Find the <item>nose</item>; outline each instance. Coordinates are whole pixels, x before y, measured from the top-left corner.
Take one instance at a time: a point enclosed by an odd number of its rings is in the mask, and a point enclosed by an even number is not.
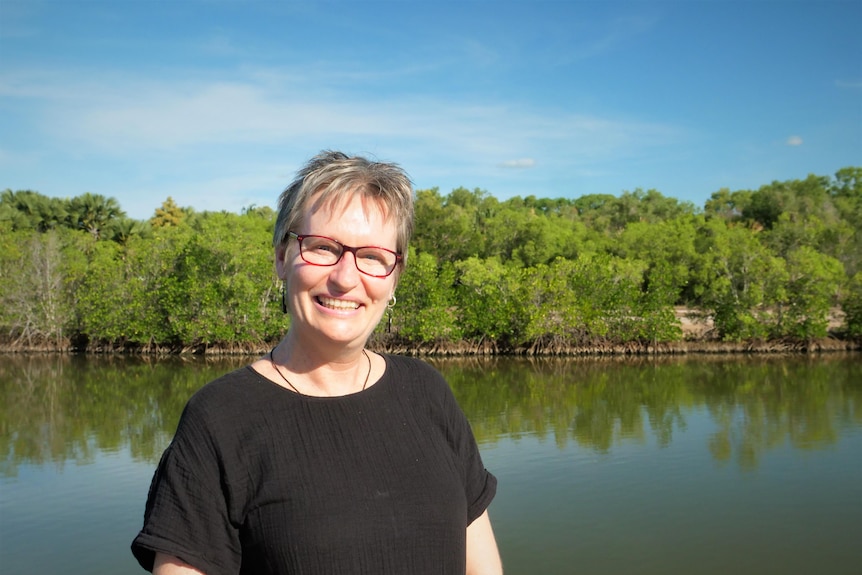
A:
[[[335,265],[331,266],[331,271],[328,279],[337,286],[344,292],[348,291],[357,285],[360,280],[360,273],[356,265],[355,254],[346,250],[340,259]]]

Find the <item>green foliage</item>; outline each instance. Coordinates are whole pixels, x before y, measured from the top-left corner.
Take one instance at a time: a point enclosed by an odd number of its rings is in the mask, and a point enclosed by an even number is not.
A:
[[[842,261],[849,277],[862,270],[862,168],[856,167],[839,170],[830,186],[829,191],[832,203],[840,218],[841,223],[854,232],[847,244],[843,246],[841,252],[833,255]]]
[[[443,196],[436,188],[416,192],[416,232],[391,316],[393,333],[406,345],[468,344],[492,350],[564,350],[594,342],[667,342],[681,337],[673,306],[689,306],[713,317],[720,338],[733,341],[776,337],[813,338],[826,336],[830,313],[840,305],[847,316],[844,334],[859,336],[862,262],[862,167],[841,169],[833,178],[816,176],[765,185],[755,191],[722,189],[712,194],[701,212],[691,204],[641,189],[616,195],[587,194],[575,199],[517,196],[501,202],[483,190],[458,188]],[[222,345],[252,346],[276,338],[287,322],[280,309],[280,285],[274,275],[270,239],[275,217],[272,208],[248,206],[241,214],[198,212],[167,199],[148,222],[127,218],[114,199],[88,193],[71,199],[51,198],[30,190],[0,192],[0,328],[8,342],[61,341],[75,336],[109,345],[186,348]]]
[[[705,204],[704,212],[707,217],[716,217],[721,218],[727,221],[734,221],[742,218],[743,214],[750,204],[752,192],[744,190],[731,192],[728,188],[723,188],[718,191],[713,193],[710,198]]]
[[[651,223],[695,213],[694,205],[666,197],[656,190],[649,190],[645,192],[641,189],[637,189],[633,192],[625,192],[618,197],[607,195],[588,195],[575,200],[574,204],[586,225],[606,233],[616,233],[622,231],[630,224],[637,222]]]
[[[679,278],[681,269],[676,264],[660,262],[651,265],[644,274],[645,284],[638,297],[634,315],[637,320],[632,325],[634,330],[629,338],[644,342],[665,342],[679,340],[682,336],[682,331],[676,318],[674,307],[680,293]]]
[[[786,261],[787,280],[786,291],[786,302],[782,310],[779,329],[781,334],[806,339],[826,336],[829,320],[829,313],[832,306],[838,303],[839,289],[844,277],[843,266],[838,260],[820,253],[809,246],[802,246],[789,254]]]
[[[12,225],[12,229],[24,230],[31,229],[42,232],[62,226],[69,216],[68,211],[69,207],[68,202],[57,198],[50,198],[33,191],[28,190],[12,192],[8,189],[0,193],[0,220],[9,221]]]
[[[846,293],[843,298],[842,307],[846,315],[846,322],[847,332],[850,337],[857,338],[862,338],[862,272],[858,272],[849,281]]]
[[[524,328],[524,314],[521,295],[521,269],[514,265],[505,266],[496,258],[484,260],[473,257],[456,263],[455,267],[457,275],[456,302],[459,314],[458,321],[463,337],[476,343],[489,342],[493,345],[503,349],[511,349],[521,338]]]
[[[478,255],[484,251],[484,240],[479,219],[482,212],[476,208],[487,200],[495,204],[496,200],[486,198],[485,194],[478,190],[471,192],[463,188],[456,189],[447,197],[441,196],[436,188],[428,190],[416,191],[414,244],[419,252],[434,254],[444,261],[454,261]]]
[[[699,228],[704,226],[703,216],[684,216],[653,223],[639,222],[629,225],[623,232],[614,251],[623,257],[649,263],[649,276],[653,282],[662,281],[662,289],[673,291],[679,298],[694,300],[703,294],[703,286],[698,284],[692,276],[692,270],[696,268],[700,256],[697,251],[696,241]]]
[[[279,293],[273,267],[271,248],[271,224],[253,215],[240,216],[224,213],[206,215],[196,220],[195,232],[179,250],[160,287],[160,303],[168,320],[173,335],[179,342],[208,345],[223,342],[245,343],[266,340],[280,312],[276,304]]]
[[[633,295],[634,282],[618,281],[611,269],[610,260],[606,257],[596,258],[582,257],[577,260],[558,259],[549,265],[540,265],[525,271],[522,285],[525,290],[524,296],[528,311],[528,323],[524,335],[525,342],[530,341],[552,347],[561,346],[568,341],[584,343],[591,337],[603,338],[609,336],[609,326],[619,315],[619,309],[626,297],[626,288],[629,288],[629,296]]]
[[[68,205],[69,221],[72,227],[84,230],[92,234],[94,238],[99,239],[104,231],[114,220],[125,217],[125,213],[121,210],[117,201],[113,198],[106,198],[102,195],[86,193],[72,199]]]
[[[397,304],[392,311],[393,324],[399,335],[410,341],[422,343],[435,342],[453,342],[459,340],[461,336],[457,323],[454,305],[454,295],[452,287],[454,280],[454,271],[451,265],[444,265],[438,269],[437,259],[430,254],[417,252],[411,245],[406,271],[400,279],[396,295],[398,300]]]
[[[562,349],[569,343],[585,344],[597,338],[619,341],[656,341],[661,335],[661,342],[679,338],[673,327],[675,320],[671,302],[659,283],[654,283],[652,291],[641,291],[644,267],[641,262],[624,260],[611,256],[582,256],[575,260],[558,259],[549,265],[541,265],[525,270],[521,283],[527,323],[521,343]]]
[[[715,326],[724,340],[737,340],[768,337],[775,322],[773,311],[776,305],[785,300],[784,286],[786,279],[785,261],[772,255],[750,230],[737,225],[727,225],[724,220],[714,219],[708,221],[701,231],[698,240],[698,250],[702,255],[700,273],[700,280],[704,285],[703,304],[713,312]]]
[[[172,339],[156,299],[161,276],[158,268],[153,266],[163,255],[164,244],[149,241],[142,238],[133,238],[123,246],[108,242],[98,242],[91,252],[85,274],[76,292],[80,322],[78,329],[92,340],[98,342],[147,346],[155,342],[166,343]]]
[[[770,229],[783,212],[783,198],[780,192],[772,187],[764,187],[751,195],[748,205],[743,210],[742,215],[744,219],[750,220],[756,222],[761,228]]]

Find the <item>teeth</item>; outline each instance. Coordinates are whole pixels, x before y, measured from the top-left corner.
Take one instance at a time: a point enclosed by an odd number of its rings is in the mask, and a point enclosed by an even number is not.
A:
[[[330,308],[344,310],[353,310],[358,308],[359,304],[355,302],[323,297],[318,297],[318,301],[323,305]]]

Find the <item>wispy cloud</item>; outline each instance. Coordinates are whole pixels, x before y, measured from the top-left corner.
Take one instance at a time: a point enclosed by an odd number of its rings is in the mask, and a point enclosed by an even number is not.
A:
[[[637,15],[630,15],[623,17],[618,17],[607,22],[594,22],[577,29],[572,43],[566,51],[564,56],[557,58],[557,64],[568,64],[579,61],[588,60],[600,56],[617,49],[625,43],[650,32],[659,20],[653,17]],[[571,26],[566,21],[565,26]]]
[[[801,146],[803,143],[803,138],[799,136],[795,135],[789,137],[786,141],[786,145],[791,146]]]
[[[836,80],[835,84],[837,88],[854,89],[862,89],[862,80],[846,81],[848,80]]]
[[[454,154],[466,154],[481,163],[495,165],[518,149],[552,148],[584,158],[602,157],[669,142],[680,135],[674,126],[592,115],[501,104],[487,105],[407,93],[388,100],[377,95],[345,97],[335,89],[315,89],[301,74],[257,69],[250,73],[239,72],[234,79],[215,81],[205,78],[177,81],[154,80],[140,76],[130,77],[121,73],[103,73],[98,76],[77,72],[48,71],[6,76],[0,83],[0,94],[31,99],[45,132],[62,141],[70,140],[103,153],[123,154],[138,150],[168,150],[211,145],[277,144],[302,138],[349,137],[382,137],[429,146],[440,146]],[[508,167],[529,167],[523,159],[507,162]]]
[[[127,173],[123,188],[130,197],[122,203],[130,213],[147,213],[169,194],[182,204],[207,209],[232,209],[273,198],[302,161],[321,148],[338,148],[400,162],[420,185],[480,185],[492,187],[514,186],[529,173],[548,180],[556,170],[575,175],[586,169],[601,169],[621,158],[641,158],[678,142],[686,134],[675,126],[545,107],[471,101],[413,92],[381,96],[379,92],[352,91],[353,82],[339,78],[338,69],[327,72],[325,81],[305,70],[254,67],[235,70],[216,79],[202,73],[156,79],[114,70],[95,72],[85,69],[8,71],[0,76],[0,92],[8,101],[25,102],[30,125],[38,128],[38,154],[75,159],[81,167],[86,159]],[[118,192],[92,186],[93,190],[111,195]]]
[[[204,53],[216,56],[236,56],[245,54],[246,52],[235,40],[228,31],[222,28],[219,28],[212,31],[209,36],[198,44],[198,48]]]
[[[533,168],[535,165],[535,160],[532,158],[521,158],[519,159],[514,159],[501,162],[499,166],[503,168],[516,169],[524,169]]]
[[[499,61],[499,54],[494,50],[488,46],[474,39],[469,39],[464,41],[464,54],[472,63],[482,66],[490,66]]]

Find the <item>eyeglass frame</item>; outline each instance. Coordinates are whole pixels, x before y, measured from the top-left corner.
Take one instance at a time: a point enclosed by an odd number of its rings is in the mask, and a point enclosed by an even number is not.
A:
[[[301,235],[289,230],[287,236],[290,238],[295,238],[299,244],[299,251],[301,259],[309,265],[321,267],[331,267],[337,265],[341,260],[346,252],[352,253],[354,257],[354,264],[359,272],[368,276],[376,278],[385,278],[390,276],[404,259],[403,255],[387,248],[372,245],[355,247],[349,246],[333,238],[326,236],[314,234],[307,234]],[[310,262],[304,257],[302,243],[304,238],[320,238],[331,241],[339,245],[342,249],[337,259],[332,264],[325,264]],[[371,248],[383,250],[392,254],[396,257],[395,262],[390,271],[384,275],[380,275],[372,274],[360,269],[357,256],[357,250]]]

